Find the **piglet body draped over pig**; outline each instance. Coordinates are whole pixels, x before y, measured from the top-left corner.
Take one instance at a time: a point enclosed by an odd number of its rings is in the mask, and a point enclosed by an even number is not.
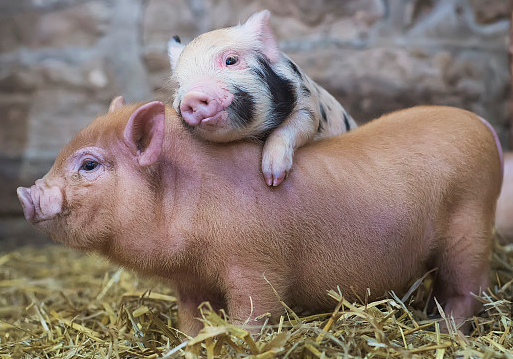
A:
[[[253,15],[242,25],[212,31],[202,34],[185,46],[179,42],[179,38],[175,36],[168,42],[168,51],[173,72],[172,77],[177,84],[173,105],[189,130],[206,140],[217,142],[225,142],[251,138],[265,140],[262,152],[262,170],[266,183],[270,186],[278,186],[292,167],[294,150],[313,140],[338,135],[357,127],[356,123],[335,98],[306,74],[285,54],[280,50],[269,23],[270,11],[264,10]]]
[[[115,262],[146,274],[163,277],[174,283],[179,300],[180,329],[189,334],[196,334],[201,327],[197,306],[208,300],[216,309],[224,308],[235,323],[269,312],[275,321],[284,311],[269,282],[286,304],[314,311],[330,310],[336,304],[325,292],[339,286],[346,299],[355,300],[354,292],[363,297],[369,287],[372,299],[392,290],[400,293],[416,278],[432,268],[438,267],[435,295],[446,311],[459,322],[477,312],[480,304],[470,295],[487,287],[488,261],[496,201],[501,187],[502,174],[496,138],[484,122],[472,113],[450,107],[419,107],[389,114],[343,136],[319,141],[298,150],[294,174],[278,188],[268,188],[260,178],[259,146],[254,143],[241,142],[218,145],[198,140],[182,127],[175,111],[158,102],[143,105],[111,106],[111,112],[96,119],[62,150],[49,173],[30,188],[19,188],[18,192],[27,219],[54,239],[76,249],[101,253]]]

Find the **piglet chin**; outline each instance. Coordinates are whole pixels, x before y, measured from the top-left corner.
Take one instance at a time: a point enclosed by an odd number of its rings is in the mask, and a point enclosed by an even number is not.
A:
[[[27,220],[32,223],[34,222],[35,214],[35,207],[31,198],[31,192],[30,188],[21,187],[17,187],[17,194],[23,209],[24,215]]]

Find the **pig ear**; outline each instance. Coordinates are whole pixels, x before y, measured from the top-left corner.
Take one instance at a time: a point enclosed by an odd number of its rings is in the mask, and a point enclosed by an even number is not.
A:
[[[258,39],[261,43],[261,50],[264,54],[272,63],[278,61],[280,56],[280,51],[277,43],[272,31],[269,23],[270,13],[268,10],[263,10],[263,11],[253,14],[246,22],[243,26],[247,31]]]
[[[135,158],[141,166],[147,166],[155,163],[158,159],[161,153],[164,135],[165,121],[165,107],[163,103],[158,101],[154,101],[139,107],[130,117],[123,133],[125,142],[135,155]]]
[[[182,44],[180,38],[177,36],[173,36],[168,42],[168,54],[171,66],[172,71],[174,72],[180,55],[185,46]]]
[[[116,96],[111,102],[109,108],[108,113],[112,113],[126,104],[123,96]]]

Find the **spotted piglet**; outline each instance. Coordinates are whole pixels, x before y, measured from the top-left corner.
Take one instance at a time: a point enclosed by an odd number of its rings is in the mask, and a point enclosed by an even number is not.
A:
[[[264,10],[253,15],[242,25],[212,31],[199,36],[186,46],[180,43],[180,39],[176,36],[169,41],[168,50],[174,79],[177,86],[173,105],[187,127],[204,139],[216,142],[227,142],[247,138],[265,140],[262,156],[262,169],[267,185],[276,186],[282,182],[291,168],[294,150],[312,140],[338,135],[357,127],[355,122],[333,96],[312,80],[286,55],[279,48],[269,25],[270,11]]]

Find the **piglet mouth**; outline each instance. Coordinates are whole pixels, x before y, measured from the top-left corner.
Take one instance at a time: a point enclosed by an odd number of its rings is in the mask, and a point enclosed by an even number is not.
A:
[[[49,187],[44,185],[39,185],[37,183],[30,188],[22,187],[17,188],[17,194],[21,204],[26,219],[33,224],[36,225],[42,222],[50,220],[57,216],[62,211],[63,197],[60,188],[56,186]]]
[[[219,125],[221,125],[228,116],[226,110],[223,110],[210,117],[205,118],[200,122],[199,127],[202,128],[207,128]]]

